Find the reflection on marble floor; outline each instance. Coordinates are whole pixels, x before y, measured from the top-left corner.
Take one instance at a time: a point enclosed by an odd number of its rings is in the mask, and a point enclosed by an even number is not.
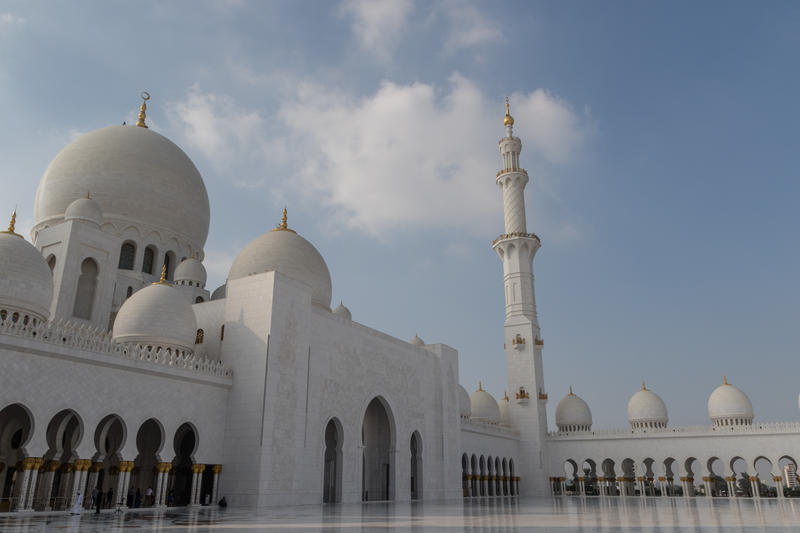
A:
[[[650,498],[568,498],[474,500],[440,503],[382,503],[287,507],[276,509],[227,509],[207,508],[97,515],[90,513],[75,517],[56,515],[0,516],[0,533],[40,532],[137,532],[198,532],[221,531],[244,532],[269,531],[325,532],[344,531],[407,531],[412,532],[449,531],[487,532],[502,531],[656,531],[660,532],[675,531],[797,531],[800,527],[800,501],[786,500]]]

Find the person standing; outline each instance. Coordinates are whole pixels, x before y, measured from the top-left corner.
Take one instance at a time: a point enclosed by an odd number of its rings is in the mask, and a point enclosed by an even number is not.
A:
[[[80,490],[78,490],[74,504],[71,513],[73,515],[77,515],[81,514],[81,508],[83,504],[83,496]]]
[[[113,508],[114,506],[114,502],[113,498],[114,496],[114,492],[112,487],[109,487],[107,494],[106,500],[106,504],[109,508]]]
[[[145,497],[145,505],[150,506],[152,506],[154,502],[153,497],[153,492],[152,488],[148,486],[146,490]]]

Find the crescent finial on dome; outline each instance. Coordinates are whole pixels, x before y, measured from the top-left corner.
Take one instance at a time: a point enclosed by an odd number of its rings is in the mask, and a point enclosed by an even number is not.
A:
[[[479,384],[478,391],[483,391],[482,386],[482,381],[479,380]]]
[[[145,128],[149,128],[148,127],[145,122],[146,116],[146,110],[147,108],[146,103],[150,98],[150,94],[144,90],[141,94],[142,102],[138,116],[138,119],[136,125],[137,126]]]
[[[2,231],[0,233],[4,233],[18,236],[18,237],[22,238],[22,236],[16,233],[15,230],[16,219],[17,213],[15,208],[12,213],[8,227],[7,231]]]
[[[642,383],[642,389],[640,390],[647,390],[646,388],[645,381],[643,378]]]
[[[725,385],[729,385],[729,383],[727,381],[726,375],[723,374],[723,384]]]
[[[574,396],[572,386],[571,384],[569,387],[569,396]]]
[[[295,234],[296,232],[288,227],[287,218],[287,209],[285,206],[282,213],[281,223],[275,228],[271,231],[290,231]]]

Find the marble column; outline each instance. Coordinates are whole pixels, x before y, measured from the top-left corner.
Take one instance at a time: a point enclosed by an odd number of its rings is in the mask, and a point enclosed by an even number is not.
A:
[[[22,467],[25,473],[23,480],[23,484],[20,488],[17,509],[22,512],[32,511],[34,506],[36,483],[38,478],[39,470],[43,462],[43,458],[32,457],[22,460]]]
[[[726,479],[726,483],[728,488],[728,497],[730,498],[734,498],[735,496],[735,477],[733,476],[728,476],[724,479]]]
[[[44,472],[41,479],[40,484],[41,485],[40,496],[44,503],[44,510],[48,511],[52,510],[51,501],[52,488],[55,476],[55,473],[61,464],[57,461],[47,461],[44,466]]]
[[[97,485],[99,474],[103,467],[103,462],[92,462],[88,472],[86,488],[87,493],[84,497],[84,507],[88,509],[92,504],[90,495],[96,487],[98,491],[102,490]]]
[[[193,473],[191,490],[190,505],[195,506],[199,505],[200,495],[200,489],[202,478],[202,473],[205,469],[206,465],[202,464],[195,464],[192,468]]]
[[[156,472],[156,481],[153,495],[154,499],[153,505],[156,507],[163,507],[163,491],[165,472],[164,463],[158,463],[155,468]]]
[[[131,473],[134,467],[134,461],[120,461],[118,468],[118,476],[116,482],[116,487],[115,492],[117,496],[117,501],[122,501],[122,509],[127,508],[127,494],[130,483],[130,479]]]
[[[558,479],[560,490],[560,494],[563,496],[567,495],[566,494],[566,488],[565,477],[558,478]]]
[[[61,472],[60,482],[58,492],[58,497],[63,505],[63,509],[65,510],[69,509],[69,499],[71,494],[72,484],[72,480],[74,473],[74,465],[71,463],[64,463],[60,466]]]
[[[778,498],[784,498],[783,483],[783,477],[781,476],[773,475],[773,480],[775,483],[777,495]]]
[[[213,471],[214,475],[213,479],[212,504],[213,504],[219,501],[218,489],[220,476],[222,469],[222,464],[217,464],[213,466]]]
[[[753,498],[758,499],[760,498],[759,483],[759,478],[756,476],[751,476],[750,479],[751,488],[752,496]]]
[[[714,478],[710,476],[705,476],[701,479],[703,479],[706,496],[707,498],[711,498],[713,496],[712,493],[712,482]]]

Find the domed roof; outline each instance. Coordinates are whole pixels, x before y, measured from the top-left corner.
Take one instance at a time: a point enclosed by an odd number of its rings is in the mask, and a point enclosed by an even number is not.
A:
[[[121,343],[132,343],[166,345],[192,350],[195,343],[197,328],[195,315],[191,305],[179,291],[167,283],[155,283],[136,292],[124,302],[114,322],[113,333],[114,340]]]
[[[492,395],[482,389],[481,383],[479,381],[479,389],[470,396],[471,414],[471,418],[496,423],[500,422],[500,411],[496,401]]]
[[[498,401],[498,405],[500,416],[499,420],[501,424],[506,425],[511,425],[510,414],[510,404],[509,399],[506,391],[503,398]]]
[[[631,425],[635,425],[645,423],[652,423],[661,426],[666,426],[668,419],[668,414],[666,406],[662,399],[658,395],[646,388],[643,382],[642,389],[636,392],[630,399],[627,408],[628,418]]]
[[[346,307],[341,302],[332,312],[334,315],[342,317],[348,320],[352,320],[352,315],[348,308]]]
[[[471,417],[471,404],[469,395],[467,391],[464,387],[459,384],[458,389],[459,409],[461,417]]]
[[[38,249],[14,232],[15,212],[8,230],[0,232],[0,309],[13,310],[30,313],[43,320],[47,320],[50,315],[50,308],[53,298],[53,286],[52,273],[46,261]]]
[[[64,217],[68,206],[78,197],[90,192],[93,200],[97,202],[106,221],[114,222],[122,230],[123,226],[130,225],[174,233],[197,250],[202,249],[207,237],[210,216],[207,192],[200,174],[190,159],[179,147],[163,136],[147,128],[132,126],[109,126],[83,135],[65,147],[53,160],[44,173],[37,190],[34,209],[34,230],[43,225],[53,225]]]
[[[409,343],[415,346],[424,346],[424,342],[416,333],[414,337]]]
[[[64,216],[65,220],[80,220],[89,222],[94,224],[98,227],[102,225],[104,219],[99,205],[87,195],[88,197],[80,198],[70,203],[65,212]]]
[[[330,308],[332,288],[330,275],[325,261],[313,245],[286,227],[284,214],[284,222],[277,228],[254,239],[239,253],[230,270],[228,280],[234,280],[271,271],[276,271],[309,286],[312,291],[312,303],[326,309]]]
[[[590,429],[592,422],[592,417],[590,409],[587,403],[581,398],[573,393],[571,386],[569,393],[561,399],[556,408],[555,413],[556,424],[560,429],[572,426]]]
[[[211,301],[215,300],[222,299],[226,298],[226,290],[227,286],[228,285],[224,284],[215,289],[211,295]]]
[[[715,422],[729,420],[743,420],[749,424],[755,416],[751,402],[745,393],[736,387],[728,383],[726,377],[723,376],[723,384],[716,388],[711,394],[708,401],[708,410],[711,420]]]
[[[190,281],[199,282],[205,285],[207,278],[206,270],[203,265],[199,260],[192,257],[184,260],[177,266],[174,275],[175,281]]]

